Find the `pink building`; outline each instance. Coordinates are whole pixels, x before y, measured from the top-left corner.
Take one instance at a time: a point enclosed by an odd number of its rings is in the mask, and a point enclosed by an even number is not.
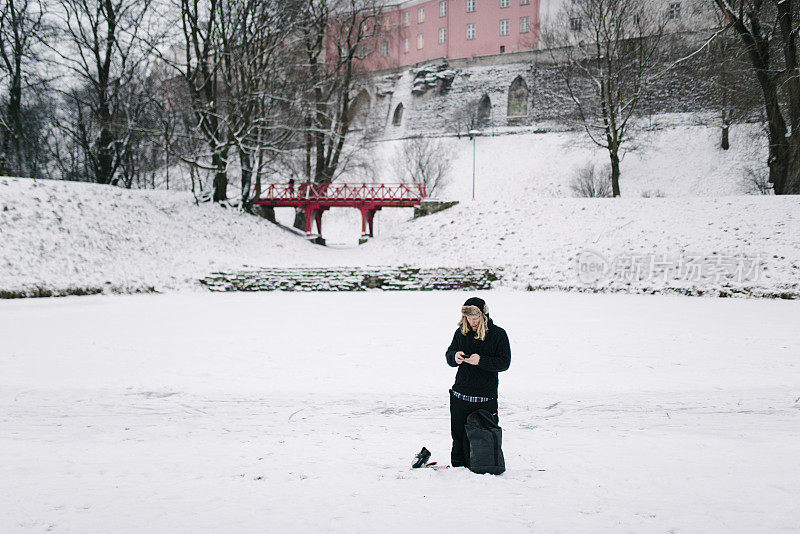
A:
[[[441,58],[454,59],[514,52],[539,48],[539,14],[540,0],[410,0],[402,3],[385,6],[379,19],[382,35],[377,39],[372,53],[364,60],[363,68],[373,70],[399,67]]]

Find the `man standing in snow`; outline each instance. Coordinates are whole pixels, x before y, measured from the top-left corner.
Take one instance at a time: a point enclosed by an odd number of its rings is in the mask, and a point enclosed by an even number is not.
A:
[[[480,409],[484,409],[497,416],[498,410],[498,373],[509,369],[511,356],[509,340],[505,330],[494,324],[488,313],[488,308],[483,299],[472,297],[465,302],[461,309],[462,316],[452,341],[446,352],[446,362],[452,367],[458,367],[455,382],[450,391],[451,432],[453,441],[451,456],[452,467],[465,466],[469,467],[470,455],[469,443],[466,433],[465,425],[468,415]]]

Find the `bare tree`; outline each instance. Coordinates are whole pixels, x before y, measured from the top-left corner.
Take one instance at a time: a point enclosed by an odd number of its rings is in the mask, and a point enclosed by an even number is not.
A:
[[[39,99],[44,81],[38,74],[39,57],[36,50],[39,40],[44,37],[45,30],[44,19],[45,7],[41,0],[0,0],[0,68],[0,83],[7,87],[7,95],[3,95],[3,109],[0,113],[0,156],[5,158],[6,172],[19,176],[36,176],[41,166],[43,150],[41,149],[43,126],[41,122],[46,116],[47,106]]]
[[[447,183],[448,176],[452,163],[450,156],[440,141],[433,139],[421,137],[415,137],[404,141],[395,154],[392,164],[400,182],[410,182],[424,185],[428,196],[433,196],[435,192]]]
[[[262,173],[276,157],[288,148],[301,122],[298,102],[292,98],[295,88],[290,76],[290,65],[296,51],[290,38],[297,30],[302,1],[298,0],[224,0],[226,6],[220,18],[223,56],[222,68],[228,107],[227,112],[230,141],[238,153],[241,170],[241,203],[248,211],[260,193]],[[256,184],[255,193],[250,195],[254,175]]]
[[[711,104],[718,114],[721,130],[720,147],[724,150],[730,149],[730,127],[734,124],[751,120],[758,115],[758,109],[761,104],[758,89],[748,72],[748,60],[745,50],[730,32],[723,32],[709,44],[703,65],[695,80],[707,87]]]
[[[798,12],[800,8],[800,0],[713,0],[720,11],[739,37],[748,54],[754,75],[761,90],[767,122],[767,132],[769,143],[769,182],[773,184],[775,194],[800,194],[800,66],[798,62]]]
[[[744,46],[713,4],[706,3],[695,6],[696,11],[690,15],[698,19],[708,21],[708,30],[713,32],[710,39],[706,39],[698,50],[695,43],[686,41],[674,43],[677,54],[685,58],[678,61],[679,65],[670,71],[670,79],[693,88],[695,95],[701,99],[704,108],[713,110],[720,129],[720,146],[724,151],[730,148],[730,129],[732,125],[760,119],[759,111],[762,106],[760,91],[750,71],[750,61]],[[705,125],[707,120],[704,116],[701,120]]]
[[[152,73],[152,62],[148,61],[137,75],[131,77],[131,81],[120,92],[121,103],[118,118],[118,126],[126,135],[126,141],[120,152],[120,182],[124,187],[157,188],[161,186],[161,180],[156,178],[164,169],[168,175],[169,170],[168,147],[174,124],[164,131],[161,111],[163,110],[163,90]]]
[[[219,66],[222,56],[219,19],[221,10],[221,0],[180,0],[182,43],[182,58],[176,59],[173,63],[188,87],[193,110],[197,119],[197,127],[208,147],[209,154],[197,154],[189,163],[195,166],[208,168],[214,173],[213,188],[213,201],[222,201],[227,199],[228,171],[228,154],[231,147],[224,121],[224,93],[219,79],[221,75]],[[210,165],[204,162],[206,155],[210,156]]]
[[[251,203],[250,192],[254,176],[259,190],[261,176],[269,161],[284,150],[296,134],[299,112],[295,111],[297,87],[290,87],[292,65],[296,52],[296,28],[300,9],[304,2],[298,0],[179,0],[181,17],[180,53],[175,57],[162,56],[176,71],[187,89],[189,105],[195,116],[196,130],[207,149],[191,155],[186,154],[183,159],[197,169],[213,172],[213,201],[227,200],[231,152],[238,156],[241,172],[241,204],[248,210]]]
[[[469,132],[483,128],[487,125],[484,116],[481,112],[480,114],[482,98],[475,98],[466,101],[461,105],[453,109],[450,115],[449,123],[459,138],[463,135],[469,135]]]
[[[302,56],[294,79],[302,83],[303,119],[303,140],[305,155],[305,175],[310,182],[329,183],[335,178],[347,156],[355,153],[346,146],[354,114],[349,110],[361,87],[360,64],[377,50],[377,39],[383,32],[380,19],[382,3],[377,0],[308,0],[304,5],[298,32]],[[298,211],[294,225],[301,229],[305,224],[305,215]]]
[[[667,23],[667,17],[657,0],[584,0],[566,3],[553,25],[543,31],[543,42],[551,51],[553,60],[559,63],[566,94],[575,107],[582,126],[592,141],[608,151],[611,167],[611,180],[613,196],[620,196],[619,180],[622,151],[631,122],[641,105],[646,85],[663,73],[663,64],[660,58],[662,40]]]
[[[350,106],[356,95],[355,89],[359,80],[358,73],[358,62],[374,52],[374,39],[380,32],[379,16],[380,10],[373,2],[357,0],[308,0],[303,15],[303,24],[300,31],[305,55],[302,73],[307,81],[304,100],[308,105],[306,112],[306,143],[308,176],[313,182],[326,183],[332,180],[336,172],[350,127]]]
[[[130,92],[141,75],[141,65],[147,56],[141,42],[144,37],[151,39],[149,19],[151,0],[132,2],[124,0],[57,0],[56,17],[61,39],[49,47],[58,58],[60,65],[67,68],[72,75],[69,88],[63,91],[74,112],[61,123],[67,135],[82,150],[86,168],[94,182],[116,185],[119,179],[117,172],[131,147],[131,116],[126,106],[130,101]]]

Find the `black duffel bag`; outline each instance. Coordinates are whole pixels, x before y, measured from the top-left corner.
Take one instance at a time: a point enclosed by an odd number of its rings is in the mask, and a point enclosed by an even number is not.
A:
[[[480,409],[468,415],[465,427],[470,446],[470,469],[474,472],[480,474],[488,473],[498,475],[505,471],[505,464],[502,449],[502,430],[495,415],[484,409]]]

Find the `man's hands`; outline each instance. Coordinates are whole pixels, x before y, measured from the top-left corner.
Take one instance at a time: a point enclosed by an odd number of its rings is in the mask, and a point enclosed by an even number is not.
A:
[[[476,353],[477,354],[473,354],[468,358],[464,358],[463,361],[468,364],[477,366],[479,362],[480,358],[480,356]]]
[[[471,365],[478,365],[480,358],[479,354],[473,354],[467,358],[463,351],[460,351],[455,354],[455,361],[457,365],[465,362]]]

